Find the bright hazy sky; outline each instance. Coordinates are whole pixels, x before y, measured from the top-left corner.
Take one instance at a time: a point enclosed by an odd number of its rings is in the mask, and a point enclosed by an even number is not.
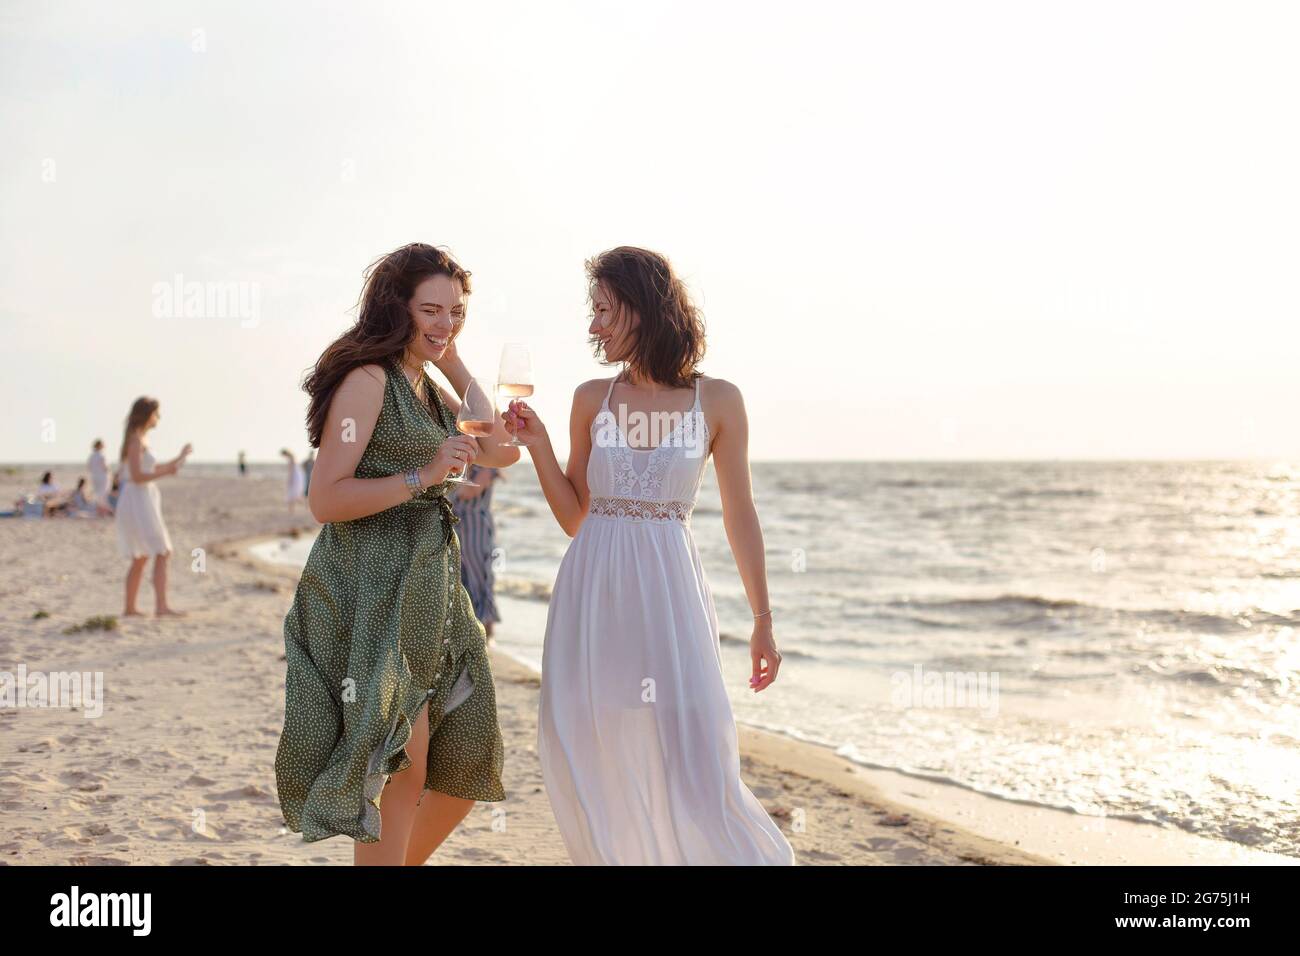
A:
[[[0,460],[80,460],[96,434],[116,449],[129,402],[141,393],[161,398],[163,420],[151,443],[163,455],[192,440],[197,460],[272,459],[283,444],[305,451],[301,374],[348,321],[368,261],[409,240],[449,246],[476,279],[463,346],[472,370],[492,379],[503,340],[533,346],[540,410],[563,452],[573,387],[604,371],[587,350],[583,258],[618,243],[665,252],[697,293],[710,330],[705,372],[736,381],[747,398],[754,459],[1300,457],[1296,379],[1300,340],[1300,123],[1300,16],[1294,3],[998,3],[173,3],[6,3],[0,10],[0,341],[4,350]],[[259,319],[154,317],[153,289],[180,274],[187,281],[257,283]]]

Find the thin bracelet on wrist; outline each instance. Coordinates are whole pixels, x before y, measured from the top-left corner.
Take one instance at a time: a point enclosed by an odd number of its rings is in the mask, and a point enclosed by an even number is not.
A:
[[[424,486],[420,478],[418,469],[410,469],[404,475],[404,481],[409,493],[412,498],[416,497],[424,491]]]
[[[772,613],[770,609],[768,609],[753,615],[755,619],[757,619],[766,615],[770,615]]]

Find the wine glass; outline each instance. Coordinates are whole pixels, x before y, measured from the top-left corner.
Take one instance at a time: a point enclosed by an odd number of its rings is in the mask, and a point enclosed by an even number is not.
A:
[[[481,386],[477,379],[471,379],[468,385],[456,417],[456,427],[461,433],[474,438],[482,438],[490,436],[495,429],[496,417],[496,408],[492,394]],[[454,476],[448,475],[447,482],[476,487],[482,487],[467,478],[464,472],[468,469],[460,468]]]
[[[530,351],[525,345],[518,343],[508,343],[503,346],[499,368],[497,390],[503,401],[531,396],[534,390],[532,365]],[[515,434],[510,442],[501,443],[507,446],[524,447],[524,443],[520,442]]]

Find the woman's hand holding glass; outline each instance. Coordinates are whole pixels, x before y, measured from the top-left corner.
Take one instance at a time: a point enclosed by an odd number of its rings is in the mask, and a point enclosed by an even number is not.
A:
[[[525,401],[517,399],[511,402],[503,416],[506,428],[522,445],[531,446],[549,441],[549,437],[545,426],[532,408]]]
[[[421,483],[426,487],[446,482],[453,471],[464,472],[477,456],[479,450],[477,440],[463,434],[451,435],[440,445],[434,458],[420,470]]]

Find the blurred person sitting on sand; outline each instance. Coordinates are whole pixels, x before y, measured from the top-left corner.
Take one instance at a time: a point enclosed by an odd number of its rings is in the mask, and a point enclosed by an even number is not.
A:
[[[45,512],[47,516],[65,515],[70,513],[75,506],[78,494],[84,486],[85,481],[84,477],[79,479],[77,489],[66,494],[56,493],[45,498]]]
[[[40,483],[37,489],[36,496],[48,504],[55,503],[61,495],[61,491],[54,479],[52,471],[46,471],[42,476]]]
[[[157,479],[177,473],[191,453],[193,447],[187,443],[175,459],[158,464],[146,442],[147,433],[160,421],[159,402],[154,398],[140,397],[133,403],[125,425],[119,473],[120,492],[116,505],[116,525],[120,554],[130,560],[126,581],[124,616],[139,616],[136,601],[145,566],[150,557],[154,558],[153,586],[155,595],[155,611],[158,616],[182,614],[168,607],[166,595],[167,563],[173,547],[161,513],[161,496],[156,484]]]
[[[78,478],[77,486],[63,503],[61,507],[62,512],[70,516],[84,517],[94,513],[94,505],[86,496],[87,479],[83,476]]]
[[[43,475],[34,496],[35,500],[40,503],[43,516],[50,516],[62,513],[66,508],[68,501],[68,496],[64,494],[55,480],[52,472],[46,471]]]

